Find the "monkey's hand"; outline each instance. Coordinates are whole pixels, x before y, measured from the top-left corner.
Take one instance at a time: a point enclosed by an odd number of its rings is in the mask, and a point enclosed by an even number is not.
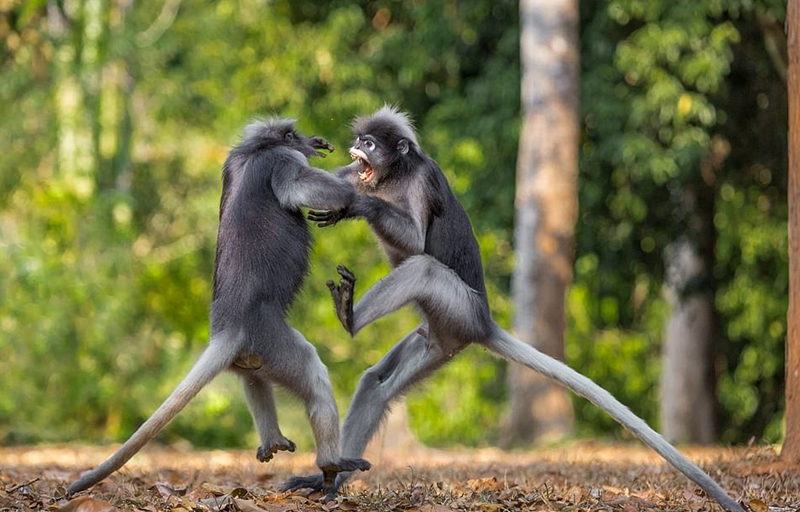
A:
[[[322,228],[334,225],[343,219],[347,217],[346,210],[333,211],[325,211],[309,210],[307,218],[311,221],[316,223],[318,227]]]
[[[330,152],[334,151],[336,148],[325,139],[321,137],[317,136],[312,136],[310,139],[310,145],[316,150],[324,149]],[[327,155],[318,151],[317,151],[315,155],[325,158]]]
[[[333,280],[326,281],[332,296],[337,316],[345,330],[353,337],[353,306],[354,290],[356,278],[352,272],[343,265],[337,266],[337,272],[340,276],[340,281],[337,286]]]

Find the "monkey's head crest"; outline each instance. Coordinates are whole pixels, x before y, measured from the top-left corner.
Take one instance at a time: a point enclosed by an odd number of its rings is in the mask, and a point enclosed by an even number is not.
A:
[[[295,119],[270,118],[268,119],[259,119],[251,122],[244,128],[241,147],[246,147],[253,151],[260,151],[272,149],[279,147],[287,147],[298,151],[306,157],[320,156],[324,158],[326,155],[318,150],[324,149],[330,151],[334,151],[334,146],[327,142],[324,138],[316,136],[307,137],[295,128]]]
[[[405,168],[409,158],[420,151],[413,125],[408,115],[397,107],[387,104],[369,116],[360,116],[355,118],[352,124],[352,128],[356,138],[350,150],[350,156],[362,166],[358,172],[360,180],[364,184],[376,187],[382,180],[398,170]]]

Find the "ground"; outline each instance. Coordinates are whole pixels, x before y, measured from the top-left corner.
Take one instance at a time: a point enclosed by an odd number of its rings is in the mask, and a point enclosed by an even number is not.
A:
[[[722,510],[679,473],[664,465],[658,456],[641,446],[576,443],[565,447],[531,451],[508,452],[492,449],[443,451],[426,449],[372,454],[373,469],[351,482],[337,501],[324,505],[310,492],[278,493],[278,485],[288,476],[313,472],[313,454],[278,454],[273,461],[262,465],[255,460],[255,451],[200,451],[149,447],[104,482],[69,502],[63,498],[63,488],[84,470],[102,461],[114,448],[63,446],[0,448],[0,510],[62,510],[66,512],[107,512],[116,509],[125,510],[188,512],[282,512],[316,510],[340,510],[440,512],[451,510],[491,511],[512,510],[553,511],[717,511]],[[699,448],[684,450],[737,499],[754,512],[796,512],[800,507],[800,471],[780,462],[773,447]]]

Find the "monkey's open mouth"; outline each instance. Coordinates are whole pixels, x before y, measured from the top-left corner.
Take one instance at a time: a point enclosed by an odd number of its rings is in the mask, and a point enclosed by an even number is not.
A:
[[[368,161],[368,157],[364,152],[360,150],[355,148],[350,148],[350,156],[355,160],[361,163],[363,167],[358,173],[360,179],[364,184],[368,184],[372,180],[374,176],[374,172]]]

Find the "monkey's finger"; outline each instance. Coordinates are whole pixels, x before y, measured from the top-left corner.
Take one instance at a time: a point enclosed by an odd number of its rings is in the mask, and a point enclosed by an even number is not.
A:
[[[331,152],[335,151],[335,147],[325,139],[321,137],[317,136],[313,136],[311,139],[311,145],[316,149],[325,149]]]
[[[337,265],[337,271],[341,277],[342,276],[345,279],[354,283],[356,281],[356,277],[355,276],[348,268],[343,265],[339,265],[338,267]]]
[[[333,216],[329,214],[319,213],[315,215],[310,215],[309,214],[308,219],[314,222],[328,222],[333,220]]]
[[[325,211],[309,210],[307,218],[312,221],[321,221],[330,220],[333,215],[331,211]]]
[[[338,300],[338,288],[334,281],[329,279],[326,283],[327,287],[329,288],[330,292],[334,298]]]

